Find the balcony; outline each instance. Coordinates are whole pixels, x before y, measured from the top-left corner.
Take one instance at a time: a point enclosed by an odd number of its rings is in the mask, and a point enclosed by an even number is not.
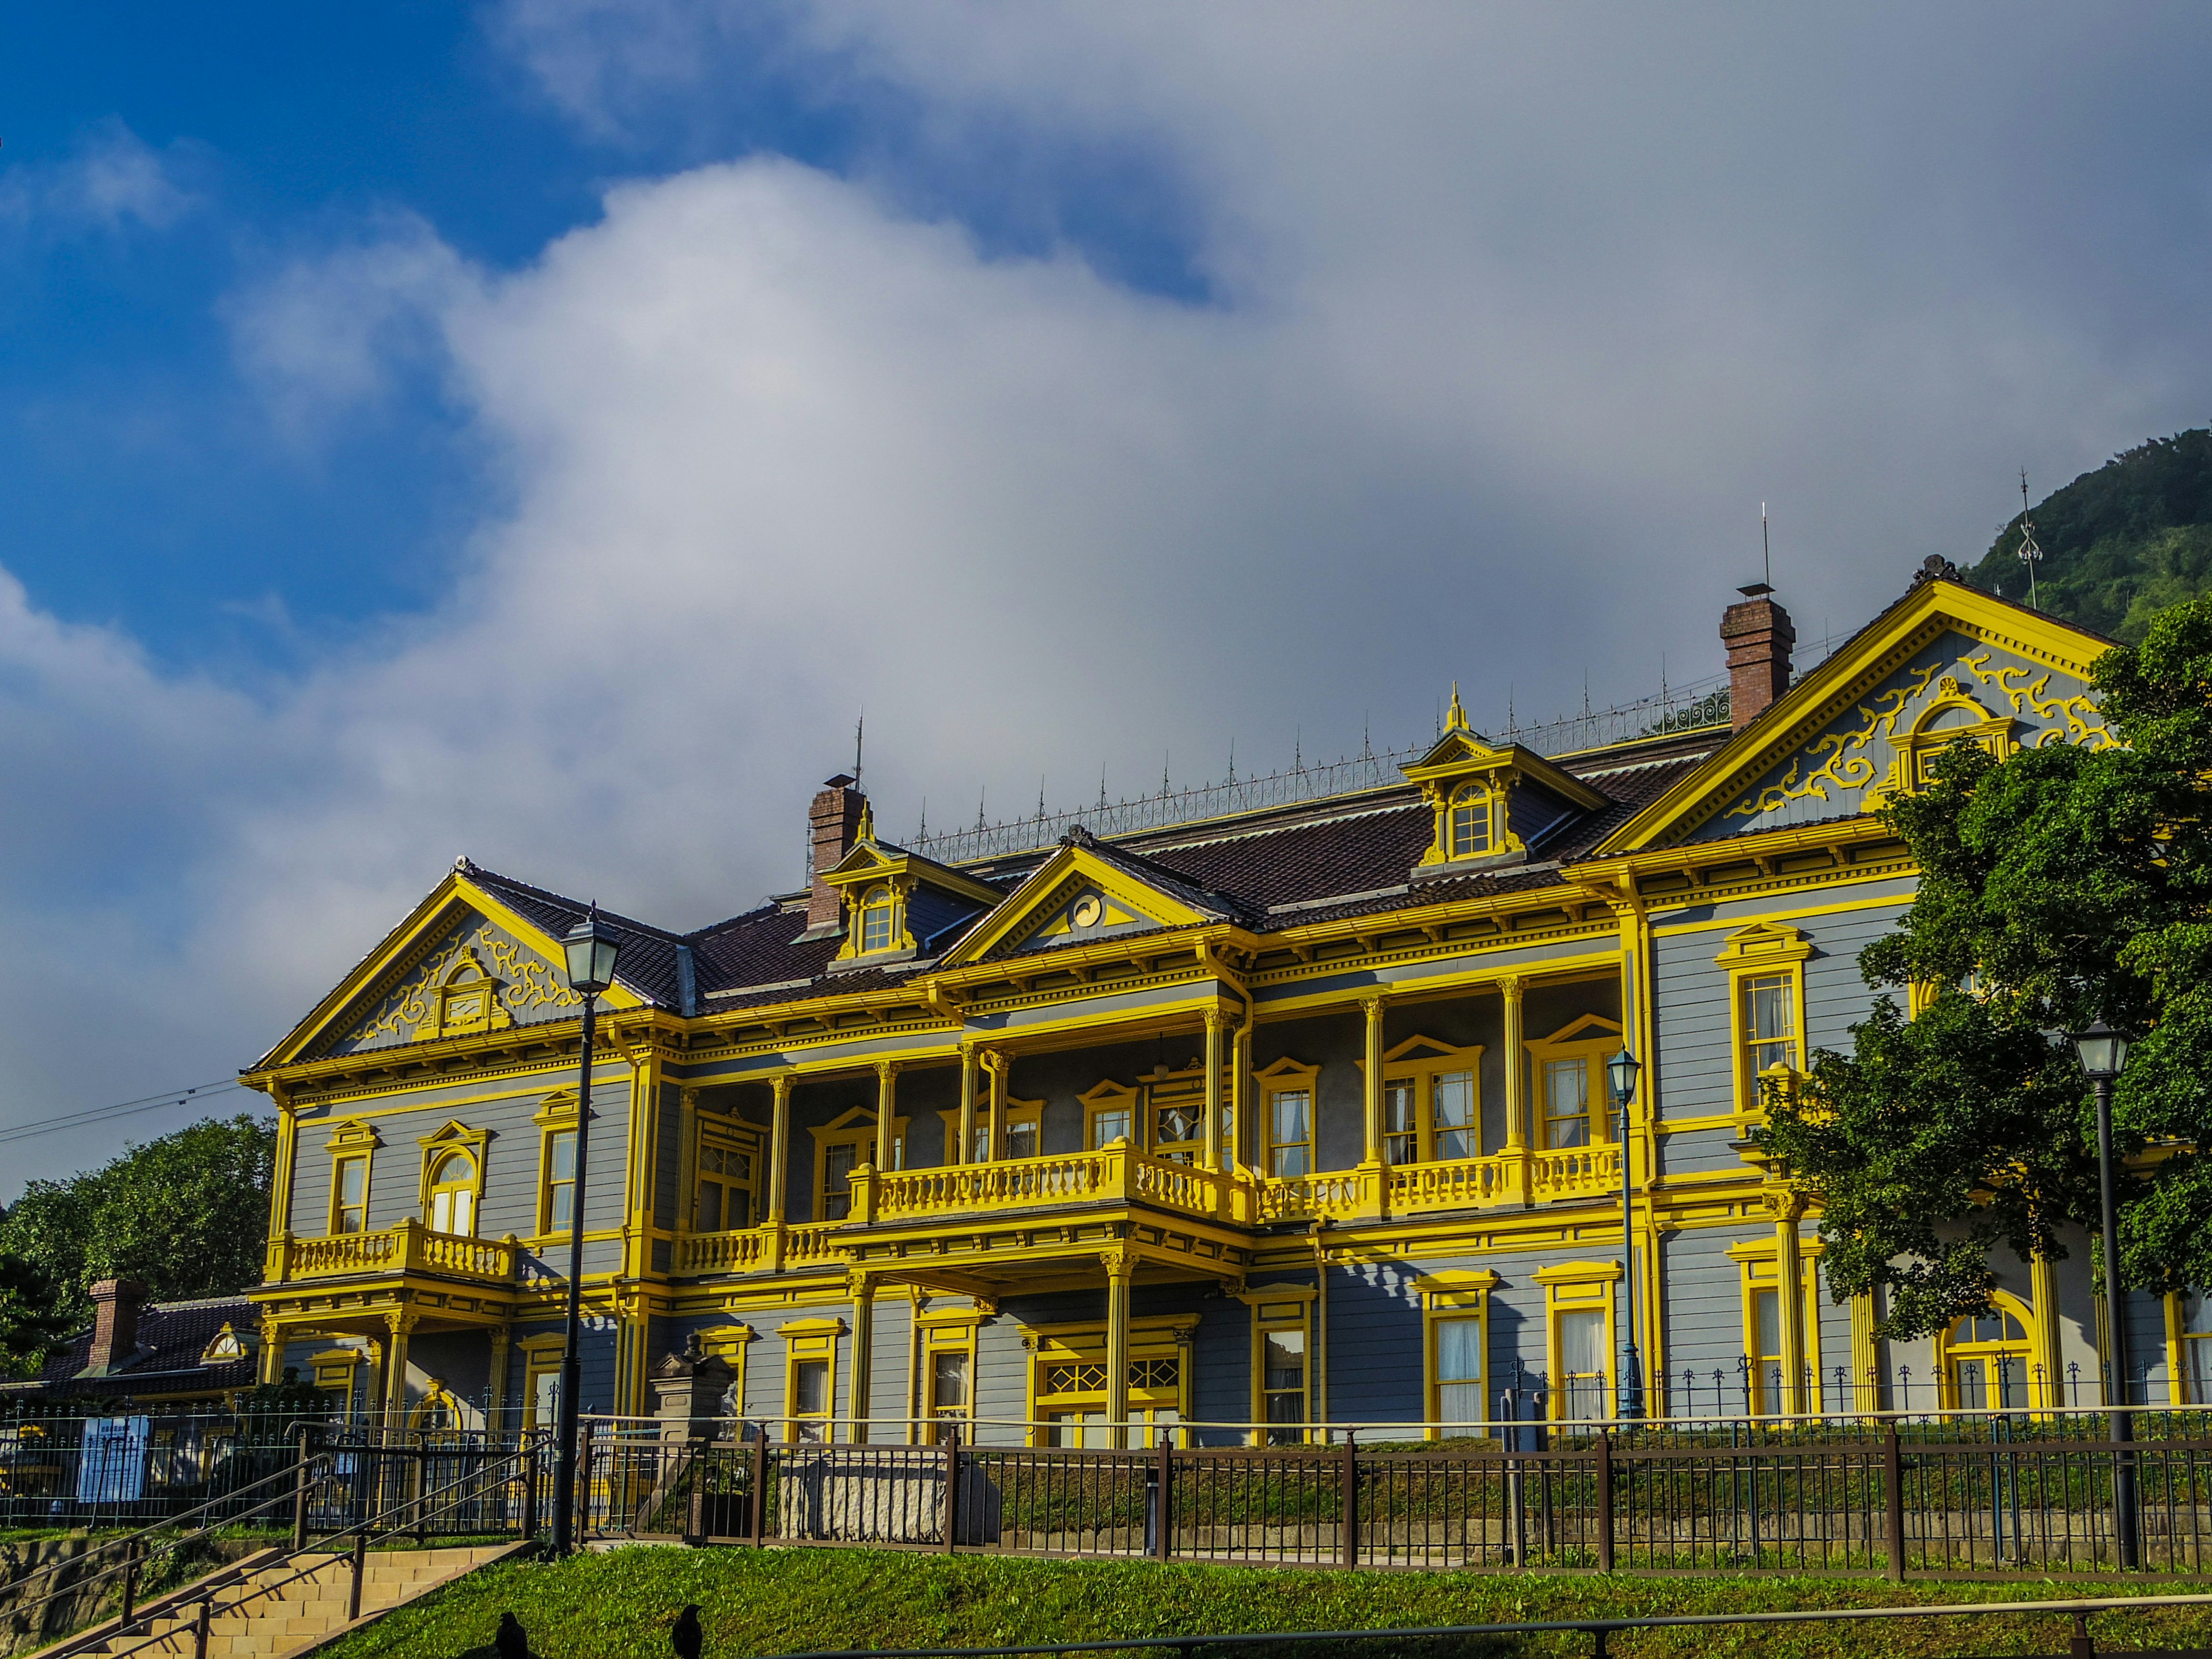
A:
[[[389,1277],[414,1273],[504,1285],[515,1280],[522,1251],[513,1236],[496,1241],[434,1232],[410,1218],[381,1231],[284,1240],[272,1279],[285,1281],[366,1276]]]
[[[1398,1217],[1510,1204],[1607,1197],[1619,1189],[1621,1156],[1617,1144],[1555,1151],[1502,1153],[1480,1158],[1385,1168],[1372,1165],[1265,1182],[1259,1194],[1259,1214],[1265,1220],[1310,1218],[1336,1220],[1385,1214]]]
[[[1548,1152],[1503,1153],[1482,1158],[1385,1169],[1372,1164],[1291,1178],[1262,1179],[1245,1172],[1218,1172],[1143,1154],[1120,1143],[1097,1152],[878,1174],[863,1167],[852,1178],[852,1212],[845,1221],[767,1225],[723,1232],[679,1235],[672,1240],[669,1271],[677,1276],[761,1272],[839,1264],[858,1258],[842,1243],[855,1227],[927,1229],[932,1224],[1080,1205],[1139,1206],[1212,1222],[1245,1227],[1285,1220],[1416,1216],[1508,1204],[1611,1198],[1619,1189],[1621,1156],[1617,1144]]]

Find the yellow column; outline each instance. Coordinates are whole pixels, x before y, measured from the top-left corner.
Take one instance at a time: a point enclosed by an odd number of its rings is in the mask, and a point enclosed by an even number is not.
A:
[[[271,1081],[269,1097],[279,1110],[272,1176],[268,1240],[264,1280],[281,1281],[289,1273],[289,1245],[291,1238],[290,1218],[298,1128],[297,1120],[281,1084]]]
[[[977,1052],[973,1044],[963,1043],[960,1047],[960,1079],[958,1145],[945,1161],[949,1164],[963,1164],[973,1160],[976,1116]]]
[[[264,1319],[260,1324],[260,1349],[258,1381],[264,1384],[272,1384],[282,1381],[282,1360],[284,1346],[283,1327],[275,1319]]]
[[[878,1083],[874,1161],[879,1176],[891,1169],[893,1127],[896,1115],[896,1063],[880,1060],[875,1066]]]
[[[1010,1056],[997,1051],[986,1051],[982,1057],[988,1079],[989,1133],[988,1138],[987,1161],[998,1162],[1005,1158],[1006,1101],[1009,1091]]]
[[[1385,996],[1378,994],[1362,998],[1361,1005],[1364,1016],[1364,1097],[1363,1164],[1379,1164],[1382,1156],[1384,1079],[1383,1072]]]
[[[1249,1014],[1235,1032],[1232,1048],[1231,1133],[1226,1147],[1231,1166],[1249,1170],[1251,1165],[1252,1131],[1250,1119],[1253,1109],[1251,1087],[1253,1021]]]
[[[2051,1261],[2039,1255],[2031,1257],[2031,1297],[2035,1352],[2030,1364],[2040,1367],[2040,1378],[2030,1375],[2030,1399],[2039,1405],[2063,1406],[2062,1380],[2057,1359],[2060,1351],[2057,1294]]]
[[[869,1440],[870,1395],[872,1382],[873,1285],[871,1275],[860,1272],[849,1276],[848,1287],[854,1310],[854,1346],[850,1376],[848,1415],[853,1420],[849,1432],[852,1443],[864,1443]]]
[[[1109,1443],[1117,1449],[1127,1445],[1126,1423],[1129,1414],[1128,1385],[1130,1298],[1135,1262],[1133,1252],[1123,1249],[1103,1251],[1100,1258],[1108,1277],[1106,1415],[1111,1425]]]
[[[674,1231],[689,1232],[696,1223],[696,1204],[698,1119],[696,1103],[699,1091],[686,1087],[680,1091],[677,1133],[678,1139],[678,1166],[676,1207],[672,1220]]]
[[[1205,1068],[1203,1167],[1210,1171],[1222,1169],[1222,1149],[1224,1034],[1228,1015],[1218,1006],[1207,1009],[1205,1015]]]
[[[1854,1295],[1849,1304],[1851,1376],[1844,1407],[1869,1412],[1881,1407],[1875,1374],[1877,1353],[1874,1303],[1871,1290]]]
[[[1778,1302],[1781,1311],[1784,1410],[1796,1414],[1808,1410],[1804,1371],[1806,1360],[1805,1301],[1799,1222],[1802,1209],[1802,1201],[1793,1194],[1774,1198],[1778,1218],[1777,1278]]]
[[[495,1431],[500,1425],[500,1416],[505,1400],[510,1339],[509,1329],[502,1325],[490,1332],[490,1352],[485,1428]]]
[[[386,1347],[385,1405],[388,1426],[404,1426],[405,1420],[405,1382],[410,1337],[417,1316],[410,1313],[395,1312],[386,1316],[390,1337]]]
[[[1530,1144],[1525,1073],[1524,1034],[1522,999],[1526,981],[1519,976],[1509,976],[1498,981],[1503,1004],[1503,1046],[1504,1060],[1505,1141],[1507,1150],[1526,1152]]]
[[[764,1212],[768,1224],[781,1224],[784,1220],[790,1123],[790,1098],[793,1074],[783,1072],[772,1079],[773,1102],[768,1176],[769,1184]]]

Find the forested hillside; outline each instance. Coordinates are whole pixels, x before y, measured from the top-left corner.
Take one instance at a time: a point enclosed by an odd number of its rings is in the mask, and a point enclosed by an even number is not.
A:
[[[2044,555],[2034,572],[2038,601],[2045,611],[2130,642],[2138,642],[2154,612],[2212,588],[2212,430],[2199,428],[2144,443],[2048,495],[2027,514]],[[2024,602],[2029,596],[2028,568],[2018,558],[2022,527],[2017,515],[2000,532],[1988,554],[1967,574],[1976,585]]]

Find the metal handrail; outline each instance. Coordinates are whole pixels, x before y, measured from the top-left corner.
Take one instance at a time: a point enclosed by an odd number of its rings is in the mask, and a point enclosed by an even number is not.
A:
[[[165,1521],[108,1541],[108,1547],[121,1546],[122,1559],[46,1593],[14,1610],[18,1619],[64,1596],[82,1596],[87,1589],[119,1573],[128,1576],[143,1571],[146,1565],[216,1532],[282,1505],[296,1503],[303,1470],[316,1460],[306,1459]],[[140,1556],[137,1547],[143,1540],[172,1528],[175,1522],[231,1503],[257,1488],[282,1480],[289,1489],[242,1510],[227,1515],[218,1522],[203,1525],[167,1538],[159,1548]],[[132,1613],[127,1595],[122,1617],[128,1622]]]
[[[513,1478],[513,1469],[494,1477],[491,1470],[524,1461],[533,1480],[539,1445],[533,1437],[494,1462],[413,1498],[394,1504],[378,1514],[324,1536],[316,1545],[301,1545],[256,1570],[264,1571],[310,1553],[331,1556],[328,1541],[353,1537],[353,1581],[349,1601],[349,1617],[358,1617],[366,1548],[380,1528],[386,1537],[416,1530],[418,1526],[459,1506],[459,1498],[439,1509],[426,1510],[422,1507],[437,1496],[471,1484],[482,1487],[490,1478],[502,1481]],[[259,1583],[219,1610],[233,1611],[323,1569],[328,1561],[301,1567],[282,1578]],[[108,1659],[125,1659],[168,1638],[168,1633],[149,1634],[134,1646],[109,1650]],[[215,1613],[219,1586],[200,1599],[199,1630],[204,1634]],[[406,1526],[383,1526],[386,1520],[403,1514],[410,1518]],[[67,1649],[47,1653],[42,1659],[66,1659]]]
[[[2094,1613],[2166,1607],[2212,1606],[2212,1594],[2026,1602],[2016,1601],[1710,1614],[1684,1614],[1428,1627],[1255,1632],[1113,1638],[1060,1644],[888,1650],[832,1650],[785,1655],[781,1659],[1012,1659],[1016,1656],[1171,1649],[1182,1650],[1221,1645],[1368,1640],[1422,1641],[1438,1638],[1583,1632],[1595,1637],[1596,1659],[1604,1659],[1608,1633],[1644,1629],[1760,1625],[1999,1613],[2050,1613],[2072,1616],[2078,1626]]]

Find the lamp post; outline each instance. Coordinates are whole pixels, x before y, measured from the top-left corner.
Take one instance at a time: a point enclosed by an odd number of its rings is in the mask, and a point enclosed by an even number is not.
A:
[[[1636,1339],[1636,1285],[1632,1199],[1632,1169],[1629,1144],[1630,1121],[1629,1106],[1635,1091],[1641,1063],[1625,1047],[1607,1062],[1606,1071],[1616,1111],[1621,1176],[1624,1238],[1624,1307],[1626,1337],[1620,1358],[1620,1416],[1626,1419],[1641,1418],[1644,1410],[1640,1362]]]
[[[2130,1366],[2127,1322],[2118,1251],[2111,1103],[2113,1083],[2126,1062],[2129,1038],[2100,1018],[2072,1037],[2084,1076],[2093,1088],[2096,1106],[2101,1228],[2110,1357],[2113,1377],[2108,1399],[2110,1437],[2118,1445],[2132,1440],[2132,1419],[2125,1409]],[[2115,1533],[2120,1566],[2130,1571],[2139,1564],[2135,1471],[2131,1453],[2115,1454],[2114,1474]]]
[[[580,1383],[580,1285],[583,1274],[588,1133],[597,995],[612,983],[618,945],[598,918],[595,903],[562,939],[568,985],[582,998],[576,1125],[570,1200],[570,1235],[565,1333],[556,1412],[557,1457],[553,1510],[554,1548],[563,1554],[574,1547]]]

